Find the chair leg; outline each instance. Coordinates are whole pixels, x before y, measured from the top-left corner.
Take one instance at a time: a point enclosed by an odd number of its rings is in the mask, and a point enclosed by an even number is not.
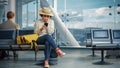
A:
[[[17,58],[18,60],[18,55],[17,57],[16,51],[13,51],[14,62]]]
[[[35,51],[34,50],[35,54],[35,62],[37,59],[37,52]]]
[[[9,61],[9,51],[7,49],[7,54],[8,56],[7,57]]]

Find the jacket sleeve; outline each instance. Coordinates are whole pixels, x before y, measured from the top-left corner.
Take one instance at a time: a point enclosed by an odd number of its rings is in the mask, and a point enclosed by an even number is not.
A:
[[[51,20],[50,25],[48,29],[48,34],[53,34],[54,32],[54,22],[55,21]]]
[[[36,21],[36,23],[34,25],[34,33],[40,34],[41,32],[39,28],[38,21]]]

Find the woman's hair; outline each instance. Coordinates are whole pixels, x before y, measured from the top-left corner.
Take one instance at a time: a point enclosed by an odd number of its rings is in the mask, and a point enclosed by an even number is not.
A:
[[[38,14],[42,17],[44,15],[40,14]]]
[[[40,14],[38,14],[42,17],[44,15]],[[50,18],[52,17],[51,15]]]
[[[7,14],[7,18],[9,19],[14,17],[14,13],[11,11],[10,10]]]

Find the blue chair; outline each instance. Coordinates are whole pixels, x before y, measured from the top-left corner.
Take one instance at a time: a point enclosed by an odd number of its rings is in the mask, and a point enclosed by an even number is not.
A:
[[[34,32],[34,30],[18,30],[18,34],[19,36],[22,35],[33,34]]]
[[[15,44],[15,37],[16,31],[14,30],[0,30],[0,51],[2,49],[7,50],[8,49],[9,50],[11,45]]]
[[[0,30],[0,51],[2,52],[3,51],[7,51],[7,52],[9,56],[9,51],[12,50],[11,45],[15,44],[15,38],[16,30]],[[9,57],[8,58],[9,60]]]
[[[27,44],[23,45],[17,45],[17,42],[16,45],[12,45],[12,49],[14,53],[13,54],[15,55],[16,53],[16,51],[22,51],[29,50],[29,46],[31,45],[25,45]],[[32,34],[34,33],[34,30],[24,30],[20,29],[22,30],[16,30],[16,37],[19,36],[23,35]],[[14,56],[14,60],[17,58]],[[24,46],[25,49],[23,49]],[[16,42],[16,41],[15,40],[15,42]]]
[[[31,49],[30,50],[30,45],[26,44],[25,45],[23,44],[21,45],[12,45],[12,50],[13,48],[15,54],[16,51],[33,51],[34,50],[35,54],[35,61],[37,58],[37,53],[34,49],[35,48]],[[17,30],[16,34],[17,32],[17,36],[25,35],[29,34],[33,34],[34,32],[34,30]],[[43,44],[44,45],[39,45],[38,43],[38,49],[43,51],[45,49],[45,45]],[[52,35],[55,40],[55,36],[57,35],[54,34]],[[16,59],[15,56],[14,59]]]

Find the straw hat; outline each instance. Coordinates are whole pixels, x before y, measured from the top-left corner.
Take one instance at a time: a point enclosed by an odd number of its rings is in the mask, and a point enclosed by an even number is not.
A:
[[[42,15],[46,15],[53,16],[53,15],[49,7],[44,7],[44,8],[38,11],[38,13]]]

